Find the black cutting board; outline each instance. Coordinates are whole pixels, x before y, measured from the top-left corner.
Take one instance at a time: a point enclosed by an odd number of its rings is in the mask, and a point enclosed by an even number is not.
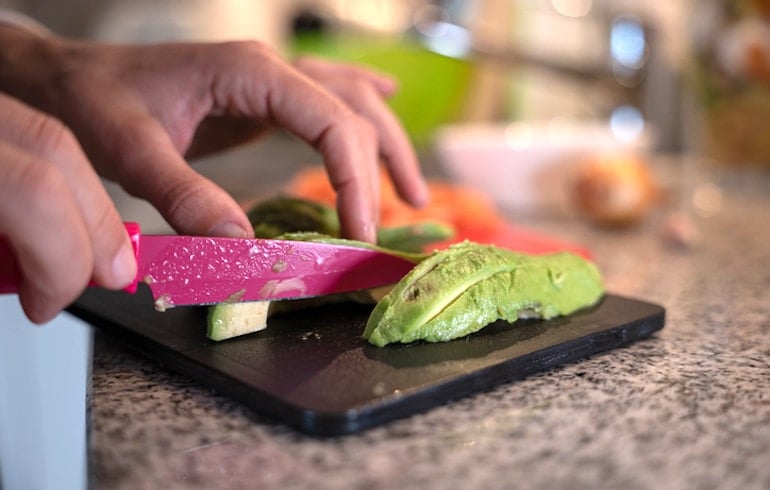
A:
[[[149,290],[142,286],[136,295],[97,289],[88,290],[68,311],[117,337],[146,355],[260,412],[305,432],[318,435],[339,435],[358,431],[422,411],[472,393],[546,369],[646,338],[664,326],[665,311],[661,306],[609,294],[596,306],[568,317],[546,321],[525,320],[514,323],[497,322],[472,335],[450,342],[373,347],[360,338],[372,306],[349,303],[330,305],[274,316],[266,330],[223,342],[213,342],[205,337],[205,307],[174,308],[163,313],[155,312]]]

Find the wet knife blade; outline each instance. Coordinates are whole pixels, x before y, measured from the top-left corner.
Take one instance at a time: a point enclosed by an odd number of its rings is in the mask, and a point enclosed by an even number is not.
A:
[[[146,284],[152,292],[156,309],[161,310],[174,306],[210,304],[247,301],[293,299],[362,290],[394,283],[403,277],[415,264],[410,260],[376,250],[353,246],[288,240],[222,238],[173,235],[143,235],[137,223],[126,223],[126,228],[133,243],[138,265],[138,272],[134,283],[125,290],[135,292],[140,282]],[[11,267],[5,267],[11,272],[4,277],[0,267],[0,292],[14,292],[14,279],[18,285],[18,272]],[[0,263],[13,259],[9,248],[0,247]]]

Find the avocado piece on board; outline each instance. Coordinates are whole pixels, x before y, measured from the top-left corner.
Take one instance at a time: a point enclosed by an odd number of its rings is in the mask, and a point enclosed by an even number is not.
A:
[[[241,303],[223,303],[209,307],[207,319],[207,337],[212,340],[219,341],[262,330],[267,327],[267,319],[270,315],[271,301],[253,301]]]
[[[544,255],[527,255],[490,245],[485,245],[466,241],[436,252],[421,262],[406,276],[376,305],[369,318],[362,338],[377,346],[384,346],[390,343],[408,343],[420,340],[431,342],[447,341],[468,335],[498,320],[514,322],[521,317],[537,317],[546,319],[569,314],[597,303],[604,293],[601,276],[596,266],[590,261],[569,252]]]

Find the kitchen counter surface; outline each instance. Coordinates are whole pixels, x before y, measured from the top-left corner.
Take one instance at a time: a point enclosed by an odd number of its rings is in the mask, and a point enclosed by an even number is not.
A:
[[[662,304],[667,310],[667,325],[654,338],[549,371],[356,435],[327,439],[312,438],[266,419],[192,381],[130,351],[97,331],[95,338],[90,414],[89,469],[93,489],[182,488],[294,488],[333,489],[479,488],[770,489],[770,271],[770,177],[750,170],[731,177],[688,165],[686,186],[676,177],[669,205],[639,227],[622,231],[599,230],[580,220],[552,217],[522,220],[522,226],[587,245],[594,253],[611,292]],[[692,247],[676,247],[662,239],[660,232],[671,210],[690,211],[701,237]],[[123,217],[153,222],[142,207],[125,200]],[[225,165],[214,173],[227,186]],[[684,164],[676,161],[666,163],[670,169]],[[236,197],[244,199],[244,189],[235,190]]]

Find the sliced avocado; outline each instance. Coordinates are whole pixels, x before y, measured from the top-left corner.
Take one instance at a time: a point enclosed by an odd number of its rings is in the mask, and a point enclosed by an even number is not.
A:
[[[209,307],[207,322],[207,337],[213,340],[218,341],[259,331],[267,328],[267,319],[270,313],[271,301],[255,301],[240,303],[223,303]]]
[[[247,211],[247,215],[254,229],[255,237],[260,238],[273,238],[284,233],[295,232],[316,232],[337,237],[340,232],[340,225],[336,211],[330,207],[320,203],[301,198],[286,196],[278,196],[259,203]]]
[[[382,247],[389,249],[407,252],[422,252],[429,244],[452,238],[455,234],[455,228],[448,224],[439,222],[432,222],[426,221],[407,225],[379,228],[377,234],[377,244]]]
[[[437,252],[421,262],[390,291],[375,307],[368,320],[363,337],[373,345],[382,346],[395,342],[406,343],[422,340],[430,342],[447,341],[470,334],[499,319],[514,323],[522,314],[546,319],[569,314],[598,302],[604,291],[599,271],[594,264],[574,254],[527,255],[496,247],[466,241]]]

